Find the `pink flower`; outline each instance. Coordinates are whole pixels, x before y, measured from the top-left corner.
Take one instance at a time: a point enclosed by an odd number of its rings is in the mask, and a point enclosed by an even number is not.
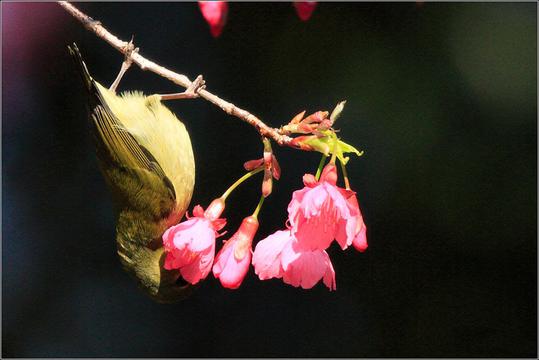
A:
[[[332,241],[336,239],[342,249],[346,249],[352,243],[356,233],[359,208],[354,206],[347,200],[356,194],[352,191],[336,187],[337,173],[334,163],[326,165],[318,183],[312,174],[306,174],[303,179],[305,185],[303,189],[294,192],[292,199],[288,207],[289,221],[292,233],[298,241],[299,245],[309,250],[324,250],[329,247]]]
[[[283,277],[283,281],[288,284],[298,287],[300,286],[305,289],[310,289],[322,278],[324,283],[330,290],[336,290],[335,276],[335,272],[327,252],[323,250],[317,250],[313,251],[303,250],[299,247],[297,241],[290,241],[283,250],[282,255],[281,262],[284,272]]]
[[[315,8],[316,8],[317,2],[311,1],[296,1],[298,2],[294,2],[294,5],[297,13],[299,17],[302,21],[307,21],[311,16]]]
[[[199,1],[199,7],[201,11],[203,16],[210,27],[210,31],[213,37],[219,37],[226,23],[228,11],[228,5],[226,1]]]
[[[358,233],[354,239],[352,244],[358,251],[363,252],[368,248],[368,246],[366,234],[367,229],[366,225],[363,224],[363,225]]]
[[[290,230],[286,231],[278,231],[258,243],[255,249],[252,262],[256,273],[261,280],[273,278],[282,278],[284,282],[293,286],[307,289],[311,288],[322,279],[324,284],[331,290],[336,290],[335,273],[329,257],[326,251],[322,250],[306,250],[299,246],[297,240],[292,236]]]
[[[281,278],[283,274],[283,270],[281,264],[281,254],[284,247],[289,242],[291,238],[289,230],[284,231],[280,229],[265,239],[258,242],[254,250],[252,262],[256,273],[262,281],[273,278]]]
[[[167,255],[165,259],[164,268],[168,270],[179,269],[182,276],[188,283],[195,284],[205,278],[210,272],[214,257],[215,251],[215,240],[217,233],[225,225],[226,219],[218,219],[225,207],[223,199],[216,199],[210,205],[205,212],[200,205],[195,206],[193,213],[194,216],[185,221],[166,230],[163,236],[163,245]]]
[[[219,279],[223,287],[233,289],[238,288],[246,275],[251,261],[251,247],[252,241],[258,229],[259,224],[257,218],[250,216],[244,219],[238,230],[224,245],[216,257],[213,267],[214,276]]]
[[[355,232],[355,236],[352,241],[352,245],[360,252],[364,252],[368,247],[366,234],[367,228],[364,223],[362,215],[359,206],[358,201],[356,196],[352,196],[347,199],[348,203],[351,208],[356,209],[357,215],[356,227]],[[350,245],[350,243],[347,244]]]

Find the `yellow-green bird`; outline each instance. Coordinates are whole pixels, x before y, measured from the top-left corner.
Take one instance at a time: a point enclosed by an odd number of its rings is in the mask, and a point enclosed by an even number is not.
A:
[[[146,293],[159,302],[174,302],[186,296],[192,289],[180,276],[179,271],[168,271],[163,268],[165,254],[162,245],[162,235],[167,228],[178,223],[183,216],[190,202],[194,187],[195,167],[193,152],[188,132],[182,122],[167,108],[161,103],[159,95],[145,96],[139,92],[124,92],[120,96],[96,82],[90,75],[75,43],[69,50],[79,67],[85,87],[88,91],[89,117],[95,141],[97,156],[100,168],[111,190],[117,214],[116,238],[118,253],[125,270],[135,276]]]

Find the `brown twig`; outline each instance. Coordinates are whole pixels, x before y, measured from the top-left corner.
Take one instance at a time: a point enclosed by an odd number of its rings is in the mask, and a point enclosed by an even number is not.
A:
[[[67,1],[59,1],[58,4],[63,7],[66,11],[83,24],[88,29],[107,42],[117,50],[126,56],[143,70],[147,70],[159,75],[185,88],[189,88],[192,83],[187,76],[172,71],[149,60],[144,57],[137,51],[129,51],[129,47],[130,43],[120,39],[106,29],[100,22],[93,19],[84,13]],[[257,117],[249,112],[238,107],[233,104],[222,99],[216,95],[204,89],[199,89],[198,93],[200,97],[219,107],[228,114],[236,117],[253,126],[262,136],[270,138],[280,145],[298,148],[293,142],[291,137],[280,133],[278,129],[270,127]]]

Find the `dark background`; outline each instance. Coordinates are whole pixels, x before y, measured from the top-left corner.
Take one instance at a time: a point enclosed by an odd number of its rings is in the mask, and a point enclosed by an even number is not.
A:
[[[329,250],[337,275],[337,292],[330,292],[321,284],[308,291],[292,287],[277,280],[259,281],[251,270],[239,291],[224,290],[211,274],[190,298],[173,306],[153,303],[122,270],[115,251],[113,215],[110,196],[98,169],[86,119],[84,93],[65,46],[76,41],[94,77],[105,84],[112,82],[123,58],[54,3],[2,3],[3,76],[2,113],[2,306],[2,351],[7,357],[244,357],[286,356],[291,357],[536,357],[537,154],[536,3],[413,3],[321,3],[307,23],[300,21],[290,3],[232,3],[223,36],[213,40],[195,3],[82,3],[78,6],[124,40],[133,35],[143,55],[191,77],[204,73],[209,90],[258,115],[271,125],[280,126],[301,110],[331,109],[341,98],[349,101],[338,124],[343,139],[366,151],[364,157],[352,159],[348,169],[368,226],[369,249],[363,255],[352,249],[343,252],[334,244]],[[242,173],[242,162],[259,157],[262,147],[254,130],[202,100],[168,102],[189,129],[197,162],[194,204],[206,205]],[[262,212],[258,240],[283,226],[291,192],[301,187],[301,175],[315,170],[320,155],[276,147],[284,174]],[[254,179],[231,196],[225,213],[231,232],[258,201],[259,181]],[[119,88],[164,93],[178,91],[172,83],[133,67]]]

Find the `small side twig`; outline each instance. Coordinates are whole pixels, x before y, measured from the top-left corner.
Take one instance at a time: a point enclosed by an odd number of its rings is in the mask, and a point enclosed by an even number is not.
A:
[[[122,63],[120,71],[116,78],[109,88],[111,90],[115,92],[122,78],[126,72],[130,67],[132,64],[131,54],[134,52],[138,52],[138,48],[135,48],[133,44],[133,36],[132,38],[125,49],[125,55],[124,60]]]
[[[71,15],[78,20],[88,29],[107,42],[113,47],[120,52],[143,70],[150,71],[167,79],[178,85],[188,89],[192,87],[192,83],[187,76],[172,71],[142,56],[139,51],[128,51],[130,43],[122,40],[110,32],[99,22],[84,13],[67,1],[60,1],[57,3]],[[251,125],[263,136],[270,138],[280,145],[298,148],[293,142],[293,138],[280,133],[278,129],[266,125],[261,119],[250,113],[221,98],[205,89],[198,89],[198,95],[202,98],[219,107],[228,114],[234,116]]]

